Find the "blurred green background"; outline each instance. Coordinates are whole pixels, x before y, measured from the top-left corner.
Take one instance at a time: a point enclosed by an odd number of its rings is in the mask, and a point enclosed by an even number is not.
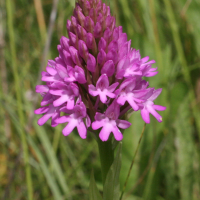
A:
[[[0,77],[1,81],[0,92],[0,199],[9,200],[21,200],[28,199],[27,187],[33,191],[33,200],[39,200],[43,199],[48,200],[87,200],[90,175],[93,168],[99,189],[102,189],[100,166],[97,144],[89,133],[86,140],[81,140],[76,131],[67,137],[63,136],[61,132],[64,124],[52,129],[48,123],[41,127],[37,125],[38,116],[34,116],[33,110],[39,107],[41,97],[35,93],[35,86],[39,83],[41,70],[45,68],[48,59],[53,59],[58,56],[57,46],[62,35],[67,36],[66,21],[72,14],[75,2],[71,0],[0,0]],[[124,30],[132,41],[132,47],[140,50],[142,57],[149,55],[151,60],[156,59],[159,72],[156,76],[148,79],[151,87],[164,88],[156,103],[167,107],[166,111],[161,112],[164,121],[160,124],[152,117],[151,124],[147,124],[123,200],[200,200],[200,194],[200,48],[200,0],[107,0],[111,7],[112,14],[116,17],[118,25],[122,25]],[[144,124],[139,112],[135,112],[130,118],[132,126],[125,132],[123,141],[122,168],[120,178],[122,188]],[[27,186],[25,172],[31,173],[32,183]]]

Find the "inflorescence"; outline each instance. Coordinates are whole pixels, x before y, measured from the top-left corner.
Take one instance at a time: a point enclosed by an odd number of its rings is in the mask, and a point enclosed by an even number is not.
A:
[[[161,123],[163,118],[155,110],[162,111],[167,108],[159,105],[155,105],[153,101],[158,97],[162,89],[149,88],[149,83],[142,78],[157,75],[157,68],[152,68],[153,60],[149,61],[149,56],[141,58],[139,50],[131,49],[131,41],[127,41],[127,34],[123,32],[121,26],[117,27],[115,19],[110,13],[110,8],[100,0],[79,0],[75,7],[73,16],[67,22],[67,28],[69,39],[63,36],[61,38],[58,47],[59,56],[53,60],[49,60],[46,68],[46,72],[42,72],[42,81],[46,82],[46,85],[36,85],[36,92],[41,94],[43,98],[41,102],[41,108],[35,110],[35,114],[44,114],[38,121],[38,125],[43,125],[47,120],[51,118],[51,126],[54,127],[61,123],[67,123],[62,132],[66,136],[70,134],[76,126],[81,138],[85,139],[87,135],[87,130],[96,130],[102,128],[99,134],[101,141],[107,141],[111,132],[113,133],[116,140],[122,140],[123,136],[120,129],[126,129],[132,124],[123,118],[126,112],[132,109],[136,111],[140,110],[142,118],[146,123],[150,123],[150,113]]]

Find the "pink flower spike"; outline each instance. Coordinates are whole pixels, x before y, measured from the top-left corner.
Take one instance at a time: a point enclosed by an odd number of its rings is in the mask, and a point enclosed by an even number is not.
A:
[[[98,94],[102,103],[106,103],[107,101],[107,96],[111,98],[115,98],[116,95],[112,92],[115,90],[119,83],[118,82],[113,84],[110,86],[109,87],[109,82],[108,78],[106,74],[104,74],[100,76],[97,82],[96,87],[95,87],[92,85],[87,86],[89,87],[89,93],[93,96],[97,96]]]
[[[158,97],[162,89],[156,89],[149,86],[149,82],[145,81],[145,77],[151,77],[158,73],[157,68],[153,68],[152,64],[156,62],[147,56],[142,58],[139,51],[131,47],[131,40],[128,41],[127,35],[123,30],[122,26],[117,26],[115,17],[110,14],[110,7],[103,3],[103,0],[76,0],[73,16],[66,22],[68,38],[61,36],[60,42],[57,46],[59,56],[47,62],[46,71],[41,72],[42,78],[40,79],[46,83],[36,86],[36,92],[42,96],[41,107],[34,112],[37,114],[44,114],[38,121],[38,125],[42,125],[49,119],[51,119],[51,126],[55,126],[61,123],[66,123],[66,127],[62,131],[65,136],[70,134],[76,127],[81,138],[86,138],[87,130],[91,125],[94,130],[101,129],[94,132],[99,134],[101,141],[107,141],[112,131],[115,140],[121,140],[123,136],[120,130],[128,128],[131,124],[123,119],[128,111],[135,111],[140,110],[143,119],[146,123],[150,123],[150,113],[161,123],[162,119],[158,112],[166,109],[166,107],[154,104],[154,100]]]

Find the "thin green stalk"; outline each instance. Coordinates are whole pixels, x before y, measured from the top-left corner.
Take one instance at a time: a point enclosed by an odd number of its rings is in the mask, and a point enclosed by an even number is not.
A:
[[[130,174],[132,170],[133,164],[134,164],[137,153],[142,139],[146,125],[146,123],[145,123],[141,134],[140,137],[140,139],[139,139],[137,147],[135,153],[133,157],[133,159],[131,163],[127,177],[123,187],[122,194],[121,192],[120,200],[122,200],[123,195],[125,191],[128,181],[128,180],[130,176]]]
[[[108,141],[104,142],[99,139],[98,140],[98,144],[100,157],[101,167],[102,174],[103,184],[104,185],[108,171],[109,171],[111,165],[112,165],[114,158],[114,150],[112,148],[112,142],[110,138]]]
[[[11,61],[14,79],[15,91],[16,93],[18,117],[19,117],[20,125],[22,127],[24,127],[25,123],[24,115],[23,110],[23,106],[20,91],[21,91],[20,80],[17,68],[17,64],[15,42],[14,36],[13,17],[13,13],[11,0],[6,0],[7,18],[8,31],[10,44],[11,57]],[[20,132],[21,136],[22,143],[23,149],[24,163],[25,165],[26,181],[28,189],[28,199],[31,200],[33,199],[32,178],[31,180],[31,171],[29,163],[29,156],[28,149],[25,132],[22,128]]]

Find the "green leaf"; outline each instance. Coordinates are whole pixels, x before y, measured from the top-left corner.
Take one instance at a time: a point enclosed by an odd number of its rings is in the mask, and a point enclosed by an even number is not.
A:
[[[116,157],[112,165],[111,166],[110,170],[108,172],[105,183],[103,193],[103,199],[106,200],[115,200],[119,199],[120,195],[120,188],[119,177],[121,166],[121,154],[122,144],[120,141],[118,150],[116,156]]]
[[[48,158],[52,166],[54,171],[55,171],[56,177],[58,181],[59,182],[61,187],[66,195],[70,195],[69,188],[66,182],[64,173],[58,160],[56,156],[50,141],[48,136],[44,128],[43,127],[39,127],[36,123],[34,123],[34,127],[37,132],[37,134],[40,140]]]
[[[184,100],[182,102],[180,106],[178,111],[177,116],[175,123],[176,135],[175,141],[176,153],[176,170],[179,182],[179,190],[180,196],[182,200],[192,199],[194,183],[195,183],[195,177],[198,172],[195,168],[195,160],[194,162],[195,155],[194,146],[195,146],[194,142],[193,133],[193,126],[192,128],[191,123],[190,108],[186,105],[189,105],[189,97],[186,96]]]
[[[103,200],[100,194],[96,185],[95,179],[94,178],[94,174],[92,170],[90,181],[89,190],[89,199],[92,200]]]
[[[55,181],[54,177],[50,171],[49,171],[47,163],[46,164],[45,159],[42,154],[42,153],[38,147],[38,146],[31,137],[31,136],[28,135],[27,138],[30,145],[34,150],[37,157],[39,161],[41,169],[43,172],[43,173],[52,192],[54,199],[61,200],[63,199],[59,188]]]

